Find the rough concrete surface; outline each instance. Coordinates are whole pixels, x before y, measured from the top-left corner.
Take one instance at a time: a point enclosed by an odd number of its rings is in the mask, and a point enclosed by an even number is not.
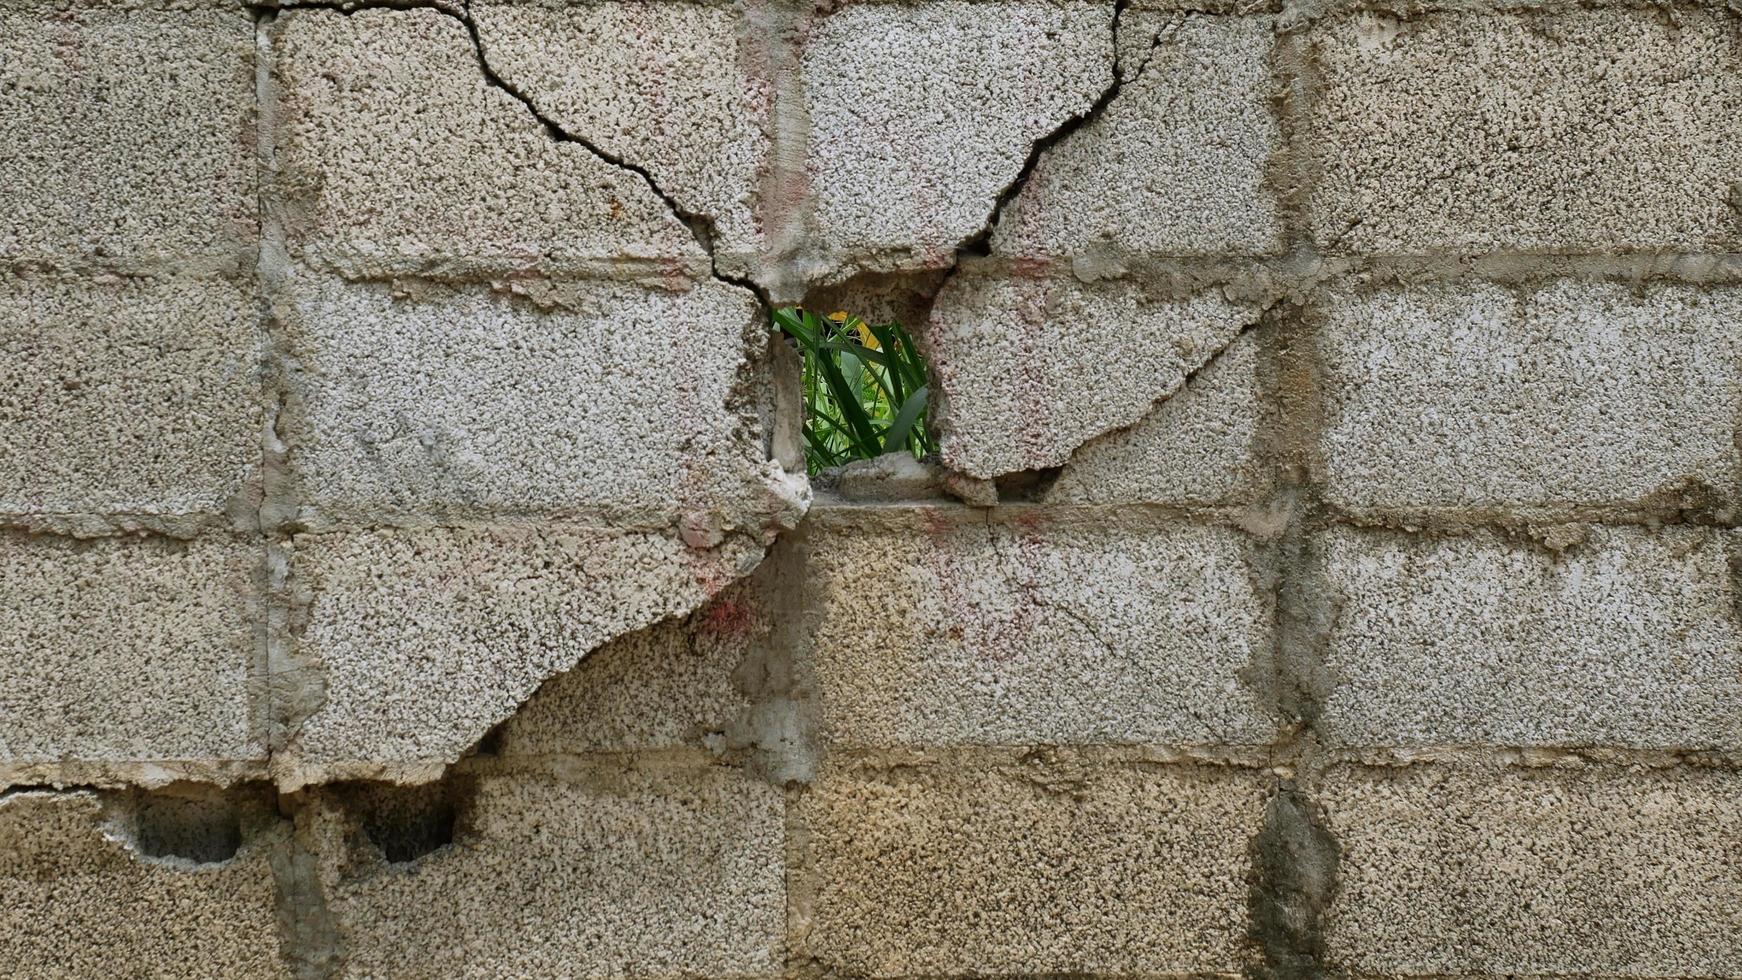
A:
[[[1331,535],[1324,547],[1324,589],[1338,610],[1324,657],[1338,679],[1318,726],[1330,742],[1363,745],[1618,745],[1648,748],[1742,748],[1742,624],[1732,566],[1739,543],[1736,533],[1686,527],[1659,529],[1584,529],[1584,539],[1558,555],[1537,544],[1484,533],[1435,540],[1384,532],[1347,531]]]
[[[1465,283],[1331,294],[1325,303],[1322,353],[1327,421],[1321,444],[1328,501],[1356,511],[1507,507],[1516,512],[1610,505],[1675,506],[1682,501],[1733,515],[1742,476],[1735,424],[1742,411],[1742,291],[1559,281],[1530,289]]]
[[[1179,768],[1157,765],[1097,765],[1006,755],[975,769],[928,765],[832,770],[812,786],[797,808],[805,842],[801,858],[801,949],[827,968],[862,976],[1049,974],[1122,975],[1237,973],[1243,965],[1249,840],[1258,830],[1268,780],[1253,771]]]
[[[349,273],[375,275],[459,266],[505,273],[523,270],[589,270],[650,263],[669,272],[703,256],[690,232],[640,177],[600,159],[579,144],[556,142],[521,102],[488,84],[462,22],[426,8],[408,11],[366,10],[347,16],[328,10],[288,11],[273,24],[274,75],[282,100],[276,111],[277,190],[284,196],[285,227],[293,253]]]
[[[938,298],[927,339],[936,380],[935,424],[942,433],[940,451],[946,465],[979,478],[1061,465],[1086,440],[1136,422],[1259,318],[1257,310],[1211,291],[1180,297],[1165,288],[1127,279],[1085,283],[1072,276],[1041,273],[1010,276],[965,274],[952,279]]]
[[[6,625],[0,636],[0,766],[60,760],[94,761],[231,760],[263,757],[265,747],[252,727],[251,677],[255,670],[262,548],[244,541],[213,537],[191,543],[162,538],[81,540],[9,534],[0,537],[0,602]]]
[[[1270,619],[1267,598],[1256,593],[1243,535],[1228,529],[1164,523],[1058,522],[1035,510],[1004,516],[990,524],[976,512],[950,508],[887,517],[850,511],[821,514],[808,526],[809,576],[820,618],[811,643],[824,729],[831,742],[854,746],[1054,743],[1250,743],[1267,741],[1276,724],[1240,677],[1253,661],[1268,655]]]
[[[1014,0],[937,0],[924,3],[843,4],[813,25],[803,49],[803,82],[809,123],[808,178],[814,198],[810,211],[811,251],[823,274],[868,270],[945,268],[959,245],[982,230],[1002,190],[1019,176],[1033,143],[1088,108],[1113,79],[1111,4]]]
[[[345,958],[338,977],[458,977],[761,976],[778,974],[785,920],[782,805],[779,790],[729,769],[713,768],[652,772],[580,768],[558,775],[529,774],[480,778],[473,791],[459,795],[451,844],[393,865],[341,806],[323,802],[318,822],[319,873]]]
[[[258,368],[263,339],[248,290],[227,280],[210,278],[69,278],[30,275],[0,278],[0,446],[0,513],[32,517],[111,514],[168,516],[223,513],[232,506],[257,507],[264,407]]]
[[[789,522],[803,495],[767,457],[756,391],[739,391],[742,374],[762,360],[769,333],[749,291],[722,284],[683,282],[671,288],[593,280],[563,287],[558,309],[475,288],[400,295],[386,285],[349,284],[324,276],[296,278],[289,342],[298,370],[292,386],[302,401],[300,419],[281,427],[309,503],[332,516],[402,514],[414,522],[418,515],[539,512],[654,527],[685,521],[704,535]]]
[[[8,135],[0,144],[0,260],[206,260],[226,264],[245,260],[253,252],[258,228],[252,121],[254,106],[254,27],[246,11],[236,7],[174,10],[116,4],[13,3],[0,10],[0,129]]]
[[[34,791],[0,795],[0,943],[10,976],[25,978],[197,977],[290,978],[292,974],[281,958],[275,916],[276,890],[269,858],[278,832],[246,833],[234,855],[214,862],[143,853],[137,822],[125,809],[108,806],[95,794]]]
[[[296,538],[289,588],[295,601],[305,604],[290,639],[298,662],[318,665],[323,687],[319,708],[293,728],[291,743],[275,759],[281,782],[292,786],[338,775],[431,779],[531,695],[545,679],[570,667],[611,638],[690,611],[761,560],[760,542],[734,539],[715,551],[695,552],[668,535],[558,527],[302,534]]]
[[[1309,203],[1311,230],[1320,246],[1342,252],[1414,253],[1429,250],[1565,250],[1600,253],[1638,249],[1734,250],[1742,241],[1734,194],[1742,172],[1742,31],[1732,15],[1689,8],[1669,18],[1650,8],[1546,11],[1442,13],[1406,19],[1375,11],[1326,18],[1310,34],[1309,56],[1319,78],[1308,113],[1315,180]]]
[[[1282,231],[1276,205],[1263,186],[1265,170],[1280,141],[1279,128],[1270,108],[1270,52],[1274,42],[1274,21],[1269,17],[1209,18],[1156,10],[1127,9],[1119,32],[1125,82],[1107,109],[1044,156],[1003,215],[990,243],[995,254],[1022,257],[1149,255],[1264,254],[1281,250]]]
[[[1735,807],[1742,785],[1734,771],[1589,769],[1462,770],[1425,765],[1401,770],[1346,768],[1331,774],[1323,792],[1331,829],[1342,850],[1340,885],[1326,922],[1329,962],[1360,975],[1552,975],[1658,977],[1733,976],[1742,954],[1742,811]]]

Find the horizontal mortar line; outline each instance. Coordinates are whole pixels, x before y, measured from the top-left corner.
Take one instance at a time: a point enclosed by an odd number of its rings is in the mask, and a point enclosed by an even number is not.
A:
[[[251,284],[254,278],[255,250],[251,248],[235,256],[218,255],[177,258],[168,257],[63,259],[0,258],[0,275],[26,279],[77,279],[110,277],[152,279],[171,278],[214,279],[236,279],[241,284]]]
[[[1490,280],[1500,282],[1540,278],[1648,280],[1695,285],[1728,285],[1742,282],[1742,252],[1557,253],[1510,251],[1423,253],[1327,254],[1309,250],[1298,252],[1261,254],[1162,255],[1113,251],[1095,257],[1098,264],[1115,266],[1120,272],[1083,280],[1087,282],[1116,282],[1170,275],[1205,281],[1205,287],[1262,273],[1283,284],[1310,289],[1374,274],[1409,274],[1413,282],[1452,283]],[[963,258],[959,271],[969,276],[1006,275],[1016,278],[1077,278],[1073,270],[1078,254],[1035,256],[1001,255]]]

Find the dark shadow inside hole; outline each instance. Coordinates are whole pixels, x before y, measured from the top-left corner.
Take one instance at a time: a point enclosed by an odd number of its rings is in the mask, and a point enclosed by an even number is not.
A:
[[[348,784],[335,788],[335,792],[373,846],[392,864],[407,863],[452,843],[469,794],[469,787],[458,780],[418,786]]]
[[[241,812],[235,801],[215,792],[210,794],[172,792],[152,793],[140,792],[133,801],[136,842],[140,851],[148,856],[181,858],[197,863],[219,863],[234,857],[242,843]]]
[[[996,477],[995,484],[1000,502],[1040,502],[1062,473],[1063,466],[1019,471]]]

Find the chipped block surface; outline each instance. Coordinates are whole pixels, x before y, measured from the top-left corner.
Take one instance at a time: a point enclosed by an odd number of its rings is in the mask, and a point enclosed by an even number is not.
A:
[[[1259,343],[1249,335],[1237,338],[1193,379],[1130,426],[1092,439],[1077,448],[1044,499],[1051,504],[1159,503],[1181,505],[1239,504],[1255,500],[1265,487],[1265,463],[1253,447],[1265,419],[1258,361]]]
[[[283,760],[310,780],[331,773],[434,775],[509,714],[544,682],[611,638],[690,611],[761,558],[760,543],[734,539],[715,551],[695,552],[668,535],[555,527],[440,530],[298,535],[291,584],[309,608],[296,641],[298,659],[319,665],[325,676],[325,703],[302,724]]]
[[[1033,143],[1089,107],[1112,80],[1112,5],[1031,0],[938,0],[924,3],[851,4],[840,7],[815,23],[803,52],[804,91],[811,124],[809,175],[814,197],[812,225],[822,232],[813,248],[825,251],[826,264],[866,269],[947,267],[958,245],[982,230],[1001,191],[1019,176]]]
[[[1351,509],[1559,507],[1621,503],[1673,504],[1685,495],[1698,504],[1734,511],[1742,470],[1735,435],[1742,394],[1742,290],[1655,286],[1639,291],[1623,285],[1560,280],[1529,290],[1465,283],[1333,294],[1325,303],[1321,349],[1327,422],[1322,441],[1328,500]]]
[[[1244,961],[1251,840],[1259,828],[1268,779],[1258,772],[1154,765],[1087,765],[1009,758],[979,771],[929,765],[833,771],[813,785],[797,807],[806,842],[800,881],[810,907],[803,952],[843,974],[873,976],[1050,974],[1138,975],[1239,972]]]
[[[254,24],[247,9],[154,10],[83,4],[60,6],[13,3],[0,11],[0,131],[8,134],[0,144],[0,259],[238,259],[252,251],[256,232],[255,166],[252,130],[255,93]]]
[[[1184,18],[1162,11],[1127,10],[1121,30],[1122,64],[1127,80],[1104,112],[1043,155],[1028,183],[1006,210],[991,242],[994,254],[1020,256],[1076,256],[1105,251],[1152,255],[1263,254],[1280,250],[1282,233],[1277,209],[1263,183],[1266,167],[1279,142],[1279,128],[1269,108],[1271,81],[1267,59],[1274,42],[1273,17]]]
[[[1331,831],[1341,847],[1340,882],[1326,921],[1328,959],[1336,967],[1358,975],[1562,975],[1653,977],[1733,976],[1742,956],[1742,818],[1742,779],[1734,772],[1695,769],[1462,771],[1426,765],[1399,770],[1347,768],[1333,773],[1322,795]]]
[[[416,976],[447,977],[767,976],[779,974],[785,922],[783,802],[779,790],[728,768],[662,772],[575,769],[562,779],[531,774],[480,779],[475,796],[456,817],[455,843],[397,866],[344,842],[336,812],[327,816],[321,865],[323,884],[348,955],[338,977]]]
[[[1688,9],[1673,18],[1642,8],[1518,13],[1439,13],[1400,21],[1385,14],[1363,13],[1327,18],[1311,35],[1310,52],[1321,78],[1309,111],[1316,182],[1310,203],[1312,232],[1321,245],[1339,251],[1415,252],[1430,249],[1618,251],[1636,249],[1735,249],[1742,241],[1733,198],[1742,179],[1742,27],[1724,12]]]
[[[1368,745],[1455,744],[1544,745],[1608,744],[1654,748],[1742,748],[1742,629],[1730,561],[1738,542],[1733,532],[1694,528],[1596,529],[1563,554],[1486,533],[1436,539],[1381,532],[1339,531],[1327,536],[1323,550],[1328,598],[1339,608],[1325,658],[1338,679],[1317,726],[1330,742]]]
[[[942,433],[941,456],[948,466],[978,477],[1062,465],[1078,445],[1105,432],[1133,425],[1229,343],[1257,314],[1212,292],[1177,298],[1168,290],[1127,279],[1086,284],[1067,275],[957,275],[939,295],[927,336],[937,388],[936,421]]]
[[[308,275],[297,280],[291,342],[297,354],[305,422],[288,436],[306,493],[315,506],[338,514],[520,512],[598,514],[627,523],[657,524],[690,517],[730,527],[761,527],[778,501],[764,498],[781,490],[757,433],[741,414],[754,411],[736,387],[745,362],[767,343],[768,330],[749,291],[715,283],[666,288],[597,281],[563,286],[562,307],[544,311],[531,301],[482,289],[434,290],[420,296],[397,296],[390,288]]]
[[[921,507],[902,510],[821,509],[805,524],[815,593],[808,601],[821,612],[811,648],[826,738],[843,746],[899,745],[1267,742],[1275,725],[1239,675],[1270,646],[1268,602],[1257,593],[1241,534],[1227,529],[1098,517],[1061,520],[1037,509],[993,513],[990,523],[980,512]]]
[[[252,300],[243,288],[219,279],[73,279],[0,276],[0,470],[0,515],[115,513],[164,515],[222,513],[232,498],[256,495],[264,398],[258,372],[261,339]]]
[[[363,275],[430,266],[496,269],[608,269],[624,262],[701,256],[693,236],[639,176],[602,160],[577,143],[557,143],[521,102],[487,82],[462,21],[432,10],[375,10],[346,15],[326,10],[290,11],[275,21],[275,75],[281,92],[277,123],[279,189],[287,199],[287,232],[300,255]]]
[[[769,166],[772,91],[751,46],[764,28],[736,5],[696,2],[539,5],[493,0],[470,5],[492,66],[510,84],[533,97],[539,109],[562,128],[613,155],[643,167],[690,212],[712,216],[723,252],[755,252],[761,244],[764,172]]]
[[[0,603],[10,627],[0,633],[0,762],[24,762],[63,759],[99,761],[232,760],[261,757],[265,750],[250,729],[249,677],[257,654],[256,578],[263,555],[259,544],[214,538],[190,543],[161,538],[80,540],[10,535],[0,539]]]
[[[20,978],[221,977],[251,980],[293,976],[281,958],[275,908],[277,894],[270,862],[269,839],[244,840],[239,852],[223,862],[196,864],[184,858],[145,856],[128,828],[115,826],[96,794],[31,791],[0,797],[0,947],[7,959],[7,975]]]

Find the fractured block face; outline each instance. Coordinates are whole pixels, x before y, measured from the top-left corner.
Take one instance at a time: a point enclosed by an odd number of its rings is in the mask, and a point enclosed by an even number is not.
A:
[[[1230,301],[1214,290],[1178,297],[1170,287],[1123,279],[1087,284],[1071,276],[1018,270],[1017,276],[960,275],[938,297],[927,338],[938,388],[937,421],[942,433],[941,456],[948,466],[977,477],[1062,465],[1079,445],[1108,431],[1133,425],[1233,340],[1259,313],[1252,307]]]
[[[1403,770],[1344,768],[1332,773],[1323,794],[1330,829],[1341,848],[1339,885],[1325,921],[1327,961],[1337,969],[1362,976],[1731,976],[1742,957],[1742,873],[1736,842],[1742,838],[1742,782],[1734,772],[1705,770],[1523,769],[1472,772],[1420,764]]]
[[[15,534],[0,539],[0,601],[9,627],[0,633],[0,767],[63,760],[118,762],[195,759],[227,761],[262,758],[266,748],[251,727],[251,679],[258,654],[257,580],[263,555],[259,544],[215,538],[186,543],[162,538],[78,540]]]
[[[216,260],[228,265],[252,254],[257,236],[253,115],[255,97],[254,26],[249,12],[239,7],[171,10],[101,5],[8,4],[0,13],[0,129],[7,136],[0,144],[0,260]]]
[[[1321,443],[1329,501],[1357,512],[1452,508],[1556,509],[1621,504],[1674,506],[1683,501],[1721,512],[1735,512],[1742,468],[1734,431],[1742,406],[1742,291],[1656,285],[1640,291],[1621,285],[1560,280],[1528,290],[1461,284],[1333,293],[1326,301],[1321,342],[1327,422]]]
[[[1428,540],[1387,532],[1342,531],[1328,536],[1323,554],[1328,600],[1338,608],[1325,658],[1338,679],[1317,725],[1330,743],[1364,745],[1615,745],[1651,748],[1736,748],[1742,745],[1742,629],[1731,561],[1738,542],[1734,533],[1696,528],[1592,529],[1585,540],[1560,555],[1485,533]]]
[[[562,128],[613,155],[643,167],[688,211],[713,217],[721,252],[741,254],[759,252],[768,209],[779,203],[765,199],[774,98],[767,68],[755,54],[765,28],[735,5],[708,2],[540,4],[489,1],[470,5],[492,68]]]
[[[1019,176],[1033,142],[1089,108],[1112,79],[1111,4],[1017,0],[940,0],[923,3],[850,4],[829,13],[813,25],[802,54],[805,95],[810,122],[809,179],[814,198],[811,225],[822,268],[850,271],[948,267],[958,246],[982,230],[1001,191]]]
[[[780,973],[786,910],[783,882],[784,828],[780,790],[731,770],[714,768],[649,773],[616,769],[574,769],[561,778],[533,774],[484,778],[454,818],[454,844],[394,865],[348,830],[343,810],[328,808],[320,815],[320,876],[346,957],[336,976],[670,976],[761,977]]]
[[[289,423],[293,465],[311,506],[330,515],[514,513],[596,516],[644,527],[684,521],[707,533],[772,524],[792,491],[766,458],[750,393],[737,390],[747,361],[760,361],[769,334],[750,292],[713,282],[662,287],[596,280],[552,286],[554,308],[480,288],[429,291],[423,296],[398,296],[386,285],[351,284],[313,275],[296,279],[290,341],[297,354],[301,418]]]
[[[0,278],[0,484],[0,514],[12,516],[87,514],[161,515],[220,514],[235,502],[248,507],[259,495],[260,435],[264,417],[258,366],[262,339],[251,297],[244,288],[221,279],[64,278],[29,275]]]
[[[349,17],[327,10],[289,11],[274,23],[275,75],[282,99],[277,118],[278,190],[287,196],[287,229],[294,254],[350,274],[383,275],[429,267],[490,272],[606,270],[638,262],[675,272],[705,259],[692,235],[639,176],[597,157],[579,144],[556,142],[524,105],[486,80],[467,32],[459,18],[426,10],[362,10]]]
[[[1267,254],[1281,249],[1281,224],[1264,181],[1265,169],[1279,142],[1279,129],[1269,106],[1271,82],[1268,59],[1275,38],[1271,17],[1204,17],[1128,8],[1120,32],[1125,83],[1103,112],[1044,154],[1020,194],[1013,198],[991,240],[994,254],[1017,257],[1240,255]]]
[[[821,608],[811,648],[825,736],[832,744],[861,747],[983,744],[1164,743],[1260,743],[1268,740],[1276,725],[1240,677],[1270,646],[1268,601],[1257,593],[1242,535],[1229,529],[1173,524],[1122,523],[1113,519],[1054,520],[1035,510],[988,523],[978,512],[918,508],[905,511],[821,512],[806,525],[814,603]]]
[[[877,977],[1017,974],[1162,975],[1239,972],[1244,962],[1251,841],[1259,829],[1268,779],[1257,772],[1153,765],[1082,767],[1013,758],[987,768],[963,770],[933,765],[836,770],[816,782],[797,807],[805,843],[800,881],[809,915],[803,953],[844,974]]]
[[[30,791],[0,797],[0,950],[4,950],[9,976],[101,979],[118,976],[219,976],[241,980],[288,980],[293,975],[281,957],[276,912],[277,891],[270,862],[277,831],[244,832],[238,851],[225,859],[198,863],[180,856],[146,853],[148,843],[122,814],[108,812],[97,794]]]
[[[546,678],[567,669],[604,641],[690,611],[755,565],[762,552],[760,541],[735,539],[712,551],[693,551],[666,534],[574,529],[505,527],[487,530],[382,531],[297,535],[290,581],[304,609],[293,640],[296,659],[324,675],[324,698],[306,720],[291,719],[293,738],[276,760],[284,782],[299,783],[337,776],[432,778],[531,695]]]
[[[1537,13],[1436,13],[1402,21],[1376,12],[1325,19],[1310,35],[1310,54],[1321,77],[1309,114],[1316,179],[1309,206],[1312,232],[1321,246],[1343,252],[1538,250],[1605,252],[1645,249],[1736,249],[1742,240],[1734,202],[1742,181],[1742,28],[1725,12],[1690,9],[1671,19],[1645,8]]]

